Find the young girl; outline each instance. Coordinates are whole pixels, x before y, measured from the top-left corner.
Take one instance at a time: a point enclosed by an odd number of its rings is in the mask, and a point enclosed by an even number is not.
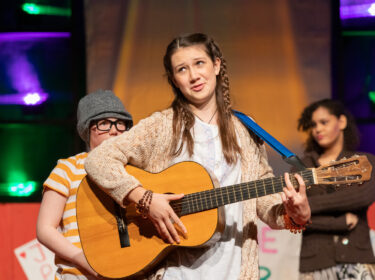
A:
[[[180,238],[174,226],[173,221],[185,234],[187,230],[168,203],[173,200],[181,199],[183,194],[169,195],[149,192],[132,176],[126,173],[123,165],[130,164],[151,172],[159,172],[176,163],[188,160],[198,162],[214,175],[222,186],[261,179],[272,176],[272,170],[268,164],[264,147],[247,130],[233,114],[231,108],[226,62],[217,44],[205,34],[189,34],[175,38],[168,46],[164,58],[164,68],[175,97],[171,107],[161,112],[157,112],[142,120],[128,133],[107,141],[90,153],[85,164],[89,176],[121,205],[129,203],[137,203],[141,212],[151,220],[162,238],[169,243],[180,242]],[[305,192],[305,186],[301,177],[297,176],[301,191],[295,191],[287,177],[287,186],[283,193],[284,205],[280,196],[276,194],[225,206],[225,228],[219,241],[207,248],[178,248],[147,277],[150,279],[258,279],[259,275],[256,221],[259,218],[273,228],[285,228],[284,219],[293,220],[295,227],[300,228],[309,220],[310,211]]]
[[[300,279],[375,279],[375,258],[372,252],[366,215],[368,206],[375,200],[375,188],[374,169],[373,167],[372,179],[362,185],[342,186],[337,187],[315,186],[307,191],[312,214],[312,223],[303,234],[300,262]],[[356,154],[365,154],[356,152],[356,147],[358,143],[358,136],[356,126],[352,116],[348,113],[340,102],[334,100],[326,99],[314,103],[304,109],[298,124],[299,129],[308,132],[305,154],[303,160],[307,167],[316,167],[344,157],[350,157]],[[374,155],[366,154],[373,166],[375,162]]]

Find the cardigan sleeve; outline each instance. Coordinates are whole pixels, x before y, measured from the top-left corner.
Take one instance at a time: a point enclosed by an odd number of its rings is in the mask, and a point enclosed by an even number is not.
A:
[[[116,201],[123,206],[124,199],[129,192],[136,187],[140,186],[140,182],[135,178],[127,173],[125,169],[125,165],[130,164],[139,168],[145,169],[148,165],[153,152],[162,146],[157,144],[164,141],[160,140],[166,121],[163,117],[162,113],[158,112],[140,122],[130,130],[118,136],[106,140],[100,145],[90,152],[85,162],[85,168],[89,177],[93,181]]]
[[[285,228],[283,216],[284,208],[281,197],[279,193],[264,196],[257,199],[257,214],[259,218],[273,229],[280,229]],[[260,149],[259,172],[259,179],[264,179],[270,177],[274,177],[273,172],[268,162],[266,151],[264,145]]]

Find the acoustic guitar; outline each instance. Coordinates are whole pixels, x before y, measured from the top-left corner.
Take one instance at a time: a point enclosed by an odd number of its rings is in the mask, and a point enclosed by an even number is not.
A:
[[[270,178],[229,186],[215,188],[216,182],[202,166],[194,162],[184,162],[173,165],[159,173],[150,173],[129,165],[125,166],[127,172],[138,179],[144,187],[158,193],[185,193],[182,199],[171,202],[171,206],[181,219],[188,231],[187,239],[181,237],[181,244],[167,244],[159,236],[151,221],[143,218],[137,213],[134,203],[123,209],[111,198],[86,177],[81,183],[77,192],[77,219],[79,234],[86,259],[92,268],[103,277],[112,278],[130,278],[134,276],[139,276],[153,268],[160,261],[172,250],[178,246],[191,247],[197,247],[207,244],[216,232],[223,229],[220,212],[224,205],[281,192],[285,185],[284,176]],[[370,179],[372,167],[366,156],[356,156],[351,158],[338,161],[316,168],[307,169],[299,173],[307,186],[319,184],[333,185],[359,183]],[[291,175],[292,184],[297,188],[298,184],[295,178]]]

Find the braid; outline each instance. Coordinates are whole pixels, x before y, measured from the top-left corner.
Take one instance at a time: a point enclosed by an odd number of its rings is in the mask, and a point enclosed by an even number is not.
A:
[[[193,153],[193,139],[190,130],[194,125],[195,121],[194,116],[189,109],[187,104],[184,99],[175,99],[172,104],[172,107],[174,111],[173,122],[173,135],[180,135],[182,132],[182,137],[181,146],[177,147],[178,144],[177,137],[173,138],[171,149],[171,156],[177,156],[181,154],[184,142],[186,142],[189,155],[190,157]]]
[[[183,127],[182,143],[184,142],[186,141],[187,143],[188,152],[190,156],[193,154],[193,139],[190,130],[193,126],[195,122],[194,116],[193,116],[192,112],[188,109],[186,103],[185,106],[181,108],[182,115]],[[182,144],[179,149],[181,153],[182,148]]]
[[[220,49],[216,43],[211,39],[209,44],[209,48],[211,48],[212,58],[213,61],[215,58],[219,58],[221,62],[220,66],[220,70],[219,74],[217,78],[217,89],[222,97],[223,101],[223,109],[226,115],[230,116],[231,114],[231,102],[229,86],[229,78],[227,72],[227,64],[225,59],[220,50]]]
[[[229,79],[227,72],[227,64],[225,59],[223,55],[220,50],[219,46],[211,39],[208,45],[208,53],[211,57],[212,61],[215,61],[216,58],[220,59],[220,71],[216,78],[217,82],[216,91],[216,101],[218,109],[218,119],[220,135],[223,148],[224,157],[229,164],[235,163],[238,157],[237,157],[241,152],[239,145],[238,146],[234,125],[231,118],[232,118],[231,100],[230,96]]]
[[[225,113],[228,115],[230,115],[232,106],[231,105],[231,101],[229,89],[229,79],[227,74],[227,70],[226,61],[222,56],[221,59],[221,64],[220,68],[221,68],[220,72],[221,80],[221,86],[220,84],[223,94],[224,105]]]

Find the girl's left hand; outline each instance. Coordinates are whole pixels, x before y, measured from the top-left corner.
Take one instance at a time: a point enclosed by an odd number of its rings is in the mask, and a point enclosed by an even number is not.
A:
[[[306,194],[306,187],[304,182],[302,178],[299,174],[293,174],[297,180],[299,184],[298,191],[294,188],[290,180],[288,173],[285,173],[284,176],[286,184],[281,195],[285,210],[289,217],[292,218],[295,223],[300,225],[304,225],[310,220],[311,216],[311,211]]]

